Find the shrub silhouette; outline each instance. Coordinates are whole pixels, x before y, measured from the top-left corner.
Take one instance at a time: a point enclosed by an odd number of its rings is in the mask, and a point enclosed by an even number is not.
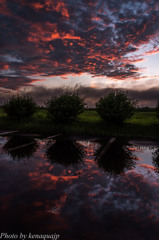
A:
[[[155,171],[159,173],[159,147],[157,147],[152,154],[152,160],[153,164],[155,167],[156,168]]]
[[[35,112],[37,108],[37,106],[33,99],[33,98],[26,96],[13,95],[7,103],[3,106],[5,111],[9,117],[20,120],[26,118],[31,117]]]
[[[135,108],[135,106],[136,102],[132,99],[127,96],[126,92],[117,90],[109,93],[105,96],[101,98],[100,99],[96,104],[96,109],[101,118],[106,121],[109,122],[121,123],[128,118],[129,118],[133,115]]]
[[[64,122],[68,122],[74,120],[78,114],[80,114],[84,109],[84,99],[80,98],[77,93],[67,92],[58,97],[54,97],[50,100],[47,103],[48,114],[51,119],[55,122],[59,122],[63,123]]]
[[[159,117],[159,100],[156,107],[156,112],[158,119]]]
[[[70,166],[74,166],[80,163],[82,163],[83,159],[84,158],[86,153],[83,146],[79,143],[78,142],[67,139],[62,139],[64,140],[58,140],[53,144],[52,145],[47,147],[46,154],[47,157],[49,161],[50,161],[53,163],[57,163],[63,165],[67,167]]]
[[[98,165],[101,168],[106,172],[110,173],[114,175],[118,175],[124,174],[126,170],[128,170],[132,169],[135,165],[135,157],[132,152],[129,148],[125,142],[116,140],[108,149],[106,152],[104,152],[103,151],[106,146],[106,145],[105,141],[96,151],[94,155],[95,155],[95,161]]]
[[[10,138],[9,138],[7,142],[3,147],[3,150],[10,155],[13,160],[17,160],[19,161],[24,158],[26,158],[28,159],[33,156],[33,155],[36,151],[38,147],[38,145],[37,140],[31,137],[19,136],[14,136]],[[21,148],[16,148],[23,145],[27,145],[25,147]]]

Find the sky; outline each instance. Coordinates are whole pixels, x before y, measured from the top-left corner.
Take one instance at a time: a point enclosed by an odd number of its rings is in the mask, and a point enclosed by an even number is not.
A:
[[[116,88],[127,90],[131,96],[136,97],[139,101],[140,105],[147,106],[155,106],[159,96],[159,68],[158,64],[159,60],[159,0],[32,0],[0,0],[0,102],[8,98],[11,94],[20,93],[25,94],[26,92],[37,98],[40,103],[56,92],[62,91],[64,87],[75,87],[77,84],[81,86],[81,93],[87,100],[90,105],[109,90]]]

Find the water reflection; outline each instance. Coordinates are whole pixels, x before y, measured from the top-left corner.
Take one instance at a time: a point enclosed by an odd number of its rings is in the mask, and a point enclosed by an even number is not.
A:
[[[52,145],[47,147],[46,151],[46,155],[49,161],[53,163],[57,163],[62,164],[62,165],[67,167],[69,166],[78,164],[82,162],[84,157],[86,153],[85,149],[84,151],[84,146],[82,146],[79,142],[73,141],[69,139],[66,139],[62,140],[56,140]]]
[[[157,148],[152,154],[152,158],[154,166],[155,166],[157,172],[159,173],[159,148]]]
[[[113,143],[107,152],[102,156],[103,149],[106,144],[96,142],[84,141],[79,142],[66,140],[57,141],[53,144],[46,139],[42,140],[38,140],[39,146],[35,153],[25,165],[23,161],[13,162],[10,155],[3,151],[0,156],[0,219],[2,232],[15,233],[22,232],[27,233],[31,232],[36,233],[52,234],[56,232],[61,235],[60,239],[73,240],[89,239],[94,240],[98,239],[100,240],[107,239],[112,240],[121,239],[150,240],[148,239],[158,240],[159,231],[158,227],[159,219],[159,174],[155,172],[152,166],[152,154],[157,148],[151,149],[147,146],[140,147],[136,144],[130,144],[118,141]],[[106,174],[99,165],[102,158],[107,161],[106,168]],[[6,139],[1,139],[0,144],[0,148],[6,143]],[[74,168],[75,163],[83,163]],[[125,171],[133,166],[134,168],[128,171]],[[118,176],[113,177],[112,172],[116,174]],[[70,160],[71,167],[67,167]],[[61,164],[51,164],[57,162]],[[74,150],[78,152],[73,153]],[[113,162],[111,166],[110,161]]]
[[[8,139],[8,140],[3,147],[3,151],[9,154],[13,160],[17,159],[18,160],[25,158],[30,158],[36,152],[38,145],[37,141],[36,139],[32,137],[20,136],[12,136],[12,137]]]
[[[103,169],[105,171],[115,175],[122,174],[127,170],[132,169],[135,165],[135,159],[132,151],[124,142],[116,140],[117,141],[113,142],[109,147],[108,144],[110,143],[104,143],[96,150],[95,155],[96,156],[95,160],[99,167]]]

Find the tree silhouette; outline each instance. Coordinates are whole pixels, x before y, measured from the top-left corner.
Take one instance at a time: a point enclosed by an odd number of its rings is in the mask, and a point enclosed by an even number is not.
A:
[[[116,140],[115,142],[111,144],[107,151],[104,151],[104,147],[107,147],[107,144],[105,143],[100,146],[95,153],[96,158],[95,159],[95,160],[99,167],[103,169],[104,171],[115,175],[122,174],[124,173],[126,169],[130,169],[135,166],[135,162],[134,160],[135,158],[132,153],[128,146],[125,145],[122,141],[118,141]]]
[[[78,164],[82,162],[85,155],[86,154],[83,146],[79,143],[78,142],[67,139],[63,139],[65,140],[58,140],[53,144],[47,148],[46,153],[46,155],[49,161],[50,161],[53,163],[58,163],[63,165],[67,167],[69,166]]]
[[[38,146],[37,141],[37,140],[31,137],[21,136],[14,136],[10,138],[9,139],[5,145],[3,146],[3,150],[9,154],[14,161],[16,159],[19,160],[23,158],[30,158],[36,151]],[[20,147],[23,146],[25,147]]]

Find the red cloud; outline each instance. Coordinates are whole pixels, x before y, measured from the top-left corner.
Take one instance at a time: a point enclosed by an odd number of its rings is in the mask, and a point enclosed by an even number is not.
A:
[[[138,5],[131,0],[125,10],[124,5],[121,0],[121,4],[108,1],[103,2],[99,1],[79,0],[77,5],[73,0],[60,0],[30,1],[24,0],[20,1],[14,0],[10,1],[0,0],[0,13],[2,14],[0,35],[1,33],[0,46],[3,55],[11,55],[12,59],[5,62],[0,58],[1,63],[0,67],[4,70],[12,69],[16,76],[18,76],[18,81],[14,83],[18,85],[23,76],[25,81],[21,80],[21,85],[32,81],[24,77],[36,74],[45,76],[62,75],[73,73],[78,74],[86,72],[95,76],[106,76],[110,78],[120,79],[135,78],[139,77],[140,69],[136,68],[133,64],[144,60],[143,56],[137,53],[139,47],[150,42],[150,40],[155,39],[159,32],[158,26],[159,16],[154,0],[150,3],[145,1],[144,10],[140,9]],[[152,47],[150,51],[145,53],[145,55],[157,53],[159,52],[158,48]],[[136,56],[133,57],[129,54],[136,52]],[[9,77],[4,74],[2,79]],[[22,59],[19,62],[13,59]],[[13,86],[10,82],[9,86]],[[130,57],[127,57],[128,52]]]

